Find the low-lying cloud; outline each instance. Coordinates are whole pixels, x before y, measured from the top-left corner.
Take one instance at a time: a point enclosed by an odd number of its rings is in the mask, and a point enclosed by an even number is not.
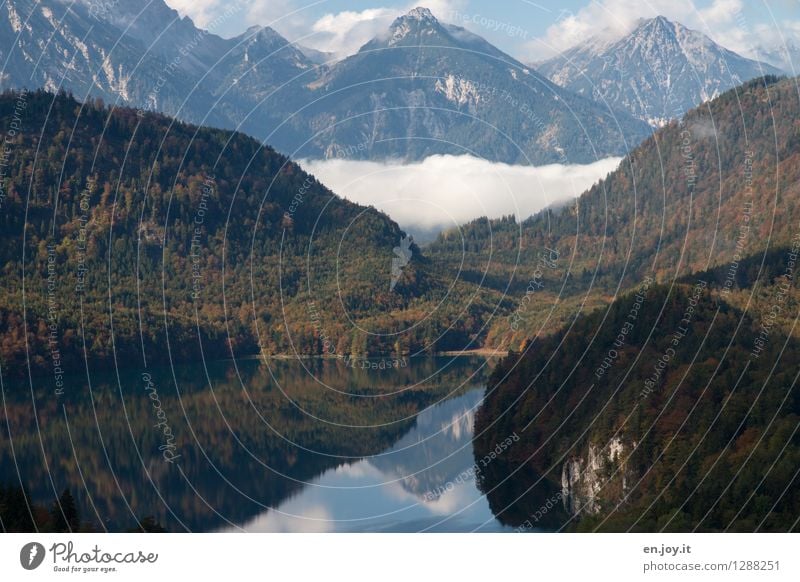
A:
[[[618,166],[622,158],[608,158],[586,165],[563,165],[557,164],[535,167],[512,165],[491,162],[470,156],[435,155],[416,163],[358,161],[341,159],[300,161],[303,167],[336,193],[356,203],[373,206],[385,212],[403,227],[413,232],[430,231],[457,226],[484,215],[493,218],[512,214],[522,220],[549,206],[562,204],[575,198]]]

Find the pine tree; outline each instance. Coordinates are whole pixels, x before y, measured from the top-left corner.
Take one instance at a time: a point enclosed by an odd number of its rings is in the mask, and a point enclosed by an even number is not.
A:
[[[53,522],[54,531],[59,532],[75,532],[79,531],[80,521],[77,505],[74,498],[68,489],[65,489],[58,500],[53,506],[50,512]]]

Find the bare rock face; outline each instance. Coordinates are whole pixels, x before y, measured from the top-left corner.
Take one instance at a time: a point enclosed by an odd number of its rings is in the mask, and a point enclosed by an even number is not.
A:
[[[571,515],[587,514],[592,515],[600,512],[604,501],[616,502],[621,501],[627,489],[627,469],[625,464],[626,446],[621,438],[616,437],[603,447],[590,443],[584,456],[572,457],[566,460],[562,468],[561,491],[565,510]]]

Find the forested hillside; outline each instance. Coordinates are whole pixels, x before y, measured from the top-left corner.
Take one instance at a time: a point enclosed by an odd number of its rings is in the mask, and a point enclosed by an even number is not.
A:
[[[785,335],[767,312],[745,313],[724,301],[725,290],[704,272],[689,283],[671,287],[643,285],[606,309],[578,319],[572,328],[535,341],[523,355],[512,352],[496,370],[476,420],[476,456],[486,455],[509,434],[518,433],[520,440],[484,474],[482,485],[495,512],[510,525],[554,529],[620,531],[723,531],[785,531],[795,528],[800,502],[796,480],[800,457],[800,395],[795,382],[800,359],[800,342]],[[778,276],[779,282],[763,291],[773,304],[783,304],[785,284],[793,284],[791,269]],[[751,294],[764,280],[752,279],[748,290]],[[780,259],[770,266],[780,270]]]
[[[201,350],[210,359],[260,353],[344,356],[458,348],[479,341],[480,326],[501,303],[500,296],[442,276],[412,244],[406,263],[393,275],[392,260],[404,234],[385,214],[341,200],[293,162],[245,135],[179,123],[165,117],[129,109],[106,109],[100,101],[81,105],[67,94],[6,93],[0,99],[0,132],[7,137],[2,182],[0,321],[4,331],[0,351],[4,373],[21,373],[29,361],[33,373],[83,370],[83,361],[134,366],[199,358]]]
[[[466,236],[478,248],[504,248],[516,240],[521,258],[513,261],[531,270],[544,245],[559,259],[542,269],[529,302],[520,302],[503,328],[496,322],[488,338],[515,348],[497,369],[476,419],[476,456],[485,455],[512,433],[520,441],[481,475],[492,509],[508,524],[528,528],[622,531],[785,531],[797,528],[800,404],[795,380],[800,359],[797,321],[800,299],[796,281],[800,243],[800,109],[796,79],[766,78],[733,90],[656,133],[621,164],[620,168],[565,210],[544,213],[519,225],[505,221],[491,223],[491,239],[486,224],[474,223]],[[512,272],[511,253],[500,254],[503,272]],[[446,249],[450,238],[443,235],[436,246]]]
[[[525,221],[482,219],[445,234],[422,253],[415,245],[398,281],[392,284],[392,263],[404,235],[386,215],[339,199],[291,161],[244,135],[177,123],[165,117],[124,109],[108,110],[96,101],[82,106],[67,95],[8,93],[0,101],[8,147],[4,162],[2,211],[4,283],[0,297],[0,317],[8,329],[0,348],[5,370],[21,370],[28,360],[37,371],[83,360],[84,347],[93,360],[123,359],[132,362],[182,360],[197,357],[201,347],[210,358],[256,353],[326,355],[406,353],[486,346],[517,349],[527,338],[553,333],[579,313],[602,307],[647,275],[661,282],[733,261],[792,240],[800,190],[800,122],[775,122],[800,119],[795,81],[764,78],[729,92],[658,132],[624,160],[618,169],[581,197],[573,207],[546,211]]]
[[[542,252],[559,258],[543,271],[545,284],[536,287],[533,297],[520,312],[516,326],[507,319],[496,318],[486,339],[490,346],[517,348],[528,337],[555,332],[580,312],[587,313],[610,302],[617,295],[635,286],[647,275],[658,281],[670,281],[707,268],[728,266],[749,256],[787,245],[800,230],[800,101],[797,80],[766,77],[743,85],[689,112],[682,120],[671,123],[653,135],[621,162],[620,167],[566,208],[547,210],[518,224],[508,220],[477,220],[463,228],[442,234],[427,252],[453,267],[461,261],[461,239],[468,241],[474,257],[479,257],[491,286],[516,290],[517,303],[536,275]]]

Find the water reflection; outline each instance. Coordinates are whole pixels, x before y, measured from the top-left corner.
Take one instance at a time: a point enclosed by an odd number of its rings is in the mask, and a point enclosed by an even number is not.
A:
[[[66,488],[74,493],[88,527],[119,532],[150,515],[171,531],[253,530],[258,531],[415,531],[425,529],[455,531],[471,529],[492,517],[472,478],[457,478],[473,464],[471,439],[473,414],[480,400],[488,365],[480,358],[429,358],[409,360],[409,366],[389,371],[352,369],[336,361],[274,362],[244,361],[166,370],[92,376],[92,384],[73,378],[62,398],[54,398],[45,378],[30,385],[5,383],[5,414],[10,431],[0,433],[0,471],[6,484],[24,483],[35,503],[48,504]],[[166,445],[174,446],[174,461],[164,460]]]
[[[242,530],[264,532],[397,531],[470,531],[479,527],[483,532],[503,529],[493,518],[487,502],[477,489],[474,479],[471,437],[475,410],[482,398],[483,389],[474,389],[465,394],[429,408],[417,416],[415,426],[387,451],[379,455],[328,470],[297,494],[278,506],[241,525]]]

